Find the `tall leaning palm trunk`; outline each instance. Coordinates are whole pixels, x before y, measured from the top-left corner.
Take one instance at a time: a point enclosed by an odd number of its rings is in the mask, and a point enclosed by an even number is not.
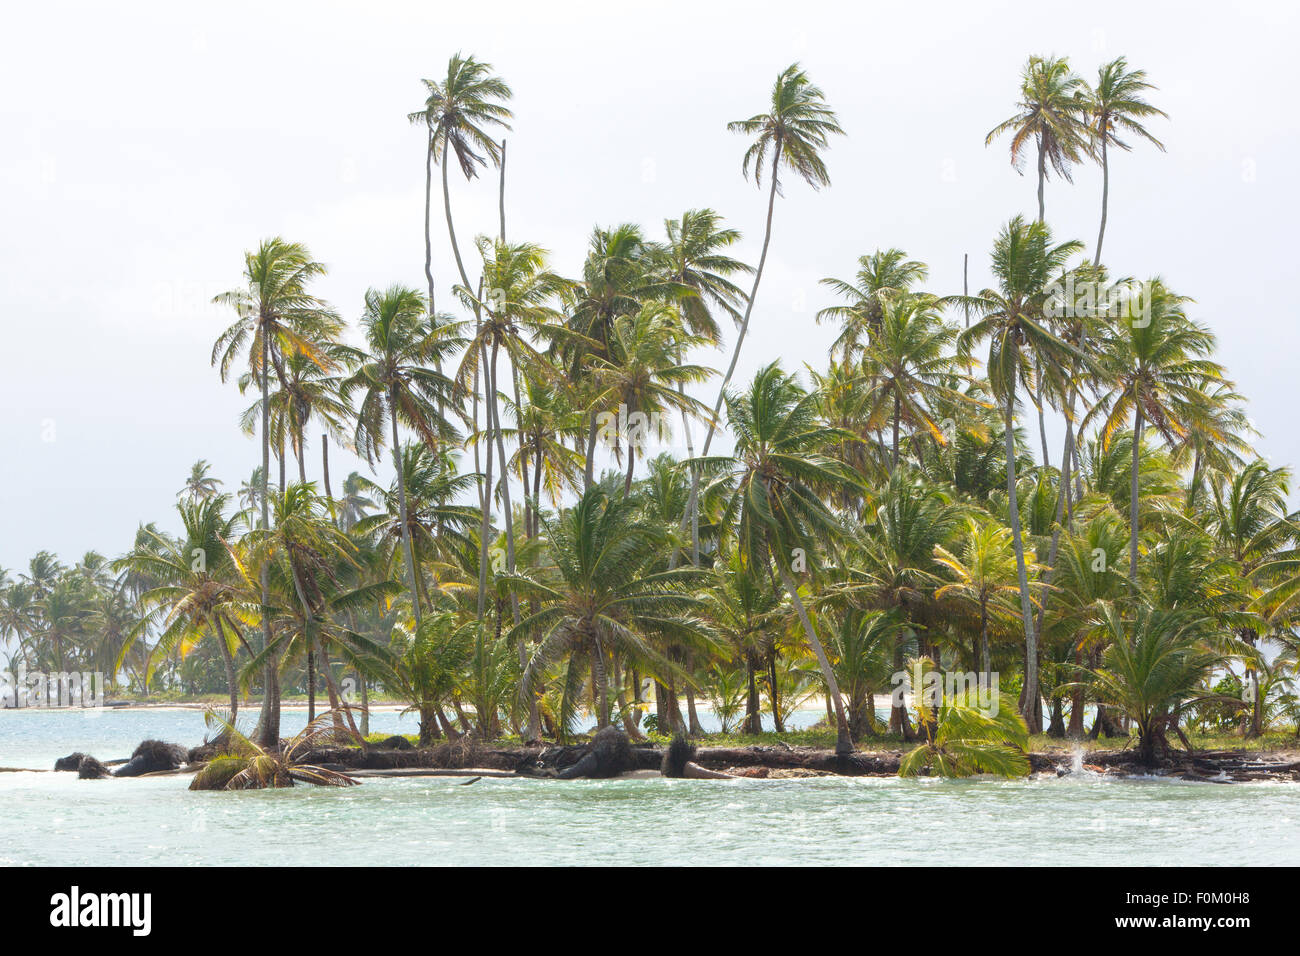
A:
[[[798,594],[797,586],[784,562],[777,561],[781,579],[791,599],[818,664],[819,669],[826,685],[835,716],[837,731],[837,754],[843,754],[852,752],[852,743],[843,700],[837,680],[823,646],[804,605]],[[775,699],[776,689],[775,682],[771,688]]]
[[[770,244],[778,179],[777,175],[782,149],[782,139],[778,136],[775,141],[771,166],[769,196],[765,224],[764,239],[751,290],[733,348],[730,362],[719,389],[700,455],[707,456],[725,398],[726,390],[735,372],[742,345],[746,335]]]
[[[426,174],[424,216],[425,263],[424,268],[427,283],[428,305],[428,313],[432,319],[435,314],[435,286],[432,268],[431,201],[432,189],[432,173],[434,157],[434,128],[429,124],[426,153]]]

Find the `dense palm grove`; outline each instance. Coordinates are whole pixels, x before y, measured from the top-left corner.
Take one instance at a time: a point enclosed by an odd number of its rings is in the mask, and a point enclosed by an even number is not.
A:
[[[1102,260],[1107,194],[1095,249],[1053,234],[1045,219],[1044,185],[1084,162],[1109,163],[1139,139],[1163,149],[1146,125],[1165,115],[1144,98],[1154,87],[1121,59],[1103,66],[1093,86],[1060,59],[1029,59],[1016,114],[988,135],[1010,137],[1012,164],[1035,163],[1039,217],[1007,221],[990,252],[992,288],[949,295],[926,291],[927,265],[892,247],[862,255],[854,277],[823,279],[827,306],[816,317],[837,331],[826,365],[805,379],[773,362],[747,382],[732,379],[756,305],[782,186],[831,184],[823,156],[842,129],[822,93],[797,65],[779,74],[764,112],[730,126],[749,143],[742,169],[762,189],[766,215],[761,257],[752,267],[728,255],[741,236],[713,209],[691,209],[651,230],[631,223],[593,229],[586,261],[568,274],[540,246],[508,235],[504,195],[510,89],[485,63],[457,55],[409,119],[426,130],[425,287],[373,287],[356,307],[360,332],[312,291],[324,268],[302,244],[273,238],[246,254],[241,285],[222,297],[233,318],[210,355],[217,372],[253,399],[240,424],[260,441],[260,466],[231,494],[197,462],[170,519],[142,526],[128,552],[112,561],[92,552],[69,568],[46,552],[1,579],[0,622],[14,669],[102,669],[134,689],[226,690],[232,715],[254,694],[262,700],[254,739],[276,742],[282,693],[328,696],[331,707],[378,690],[418,711],[423,742],[467,735],[567,739],[588,715],[631,733],[699,732],[705,706],[728,732],[784,731],[792,711],[820,697],[841,749],[887,734],[934,749],[933,712],[890,704],[891,676],[916,666],[998,674],[1007,705],[1029,732],[1074,737],[1135,733],[1148,756],[1189,730],[1259,734],[1295,726],[1300,532],[1287,505],[1289,475],[1258,458],[1241,402],[1190,299],[1157,279],[1136,282]],[[476,177],[500,170],[501,223],[461,248],[447,177]],[[436,166],[456,272],[437,286],[431,257]],[[393,467],[392,481],[329,475],[330,444]],[[1064,444],[1048,445],[1050,420],[1064,422]],[[1082,305],[1061,289],[1103,290]]]

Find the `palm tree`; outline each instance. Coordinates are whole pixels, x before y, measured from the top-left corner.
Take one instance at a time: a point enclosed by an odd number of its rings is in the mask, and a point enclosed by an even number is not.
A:
[[[1100,159],[1103,171],[1102,210],[1097,244],[1094,257],[1094,267],[1100,264],[1107,217],[1109,181],[1108,146],[1112,144],[1126,151],[1132,147],[1118,137],[1119,132],[1130,133],[1148,140],[1163,152],[1165,146],[1142,125],[1142,121],[1156,116],[1168,118],[1166,113],[1145,101],[1142,94],[1157,87],[1147,81],[1143,70],[1129,70],[1126,59],[1121,56],[1099,67],[1097,85],[1090,89],[1085,88],[1085,108],[1094,144],[1100,148]]]
[[[1003,407],[1006,476],[1009,518],[1015,550],[1026,644],[1025,685],[1022,713],[1032,733],[1042,728],[1038,692],[1038,650],[1017,496],[1017,461],[1014,439],[1017,388],[1022,383],[1031,395],[1034,391],[1035,370],[1061,368],[1067,358],[1081,360],[1079,353],[1041,324],[1044,290],[1053,277],[1061,272],[1066,261],[1083,248],[1077,240],[1053,245],[1050,229],[1042,222],[1028,224],[1018,215],[1001,230],[993,250],[993,270],[998,280],[998,289],[985,289],[976,296],[959,299],[981,318],[958,337],[958,356],[967,361],[973,344],[988,337],[990,344],[986,367],[989,389]]]
[[[306,483],[305,462],[306,427],[314,420],[339,442],[343,440],[352,411],[340,394],[342,377],[333,371],[354,365],[358,355],[355,349],[335,342],[324,342],[321,350],[328,365],[323,366],[302,353],[290,353],[284,360],[285,382],[283,387],[273,389],[270,395],[270,432],[281,446],[287,441],[297,463],[299,482]],[[244,413],[240,425],[246,433],[253,434],[261,417],[261,401],[259,397]],[[241,392],[254,383],[254,375],[245,372],[238,381]]]
[[[727,125],[730,131],[756,137],[744,156],[743,171],[747,179],[752,164],[756,186],[760,187],[764,166],[770,153],[769,196],[763,245],[729,365],[721,384],[701,454],[707,456],[728,386],[735,371],[770,245],[775,198],[780,189],[780,172],[783,166],[816,189],[831,183],[820,152],[828,147],[830,135],[843,135],[835,114],[825,102],[824,94],[795,62],[780,73],[773,87],[768,111]]]
[[[1130,299],[1118,328],[1106,344],[1101,359],[1108,388],[1084,418],[1084,428],[1096,418],[1102,421],[1101,440],[1106,446],[1132,415],[1133,439],[1129,509],[1130,531],[1130,581],[1137,581],[1138,560],[1140,454],[1144,428],[1149,422],[1172,448],[1188,433],[1188,423],[1201,419],[1205,388],[1221,382],[1223,367],[1205,357],[1213,351],[1214,337],[1207,328],[1187,318],[1183,306],[1189,300],[1173,293],[1157,278],[1145,283],[1144,305]]]
[[[853,439],[850,434],[819,424],[816,396],[804,390],[793,376],[785,374],[776,362],[759,371],[746,393],[728,395],[728,418],[736,437],[734,458],[700,459],[701,465],[721,465],[724,470],[713,484],[727,493],[726,516],[737,517],[735,535],[744,563],[756,573],[770,574],[774,566],[791,600],[819,666],[837,719],[837,754],[853,751],[843,702],[833,669],[801,598],[791,570],[793,564],[817,576],[820,543],[837,535],[840,523],[824,503],[822,490],[833,491],[858,484],[856,477],[825,452],[835,444]]]
[[[838,320],[844,326],[830,349],[832,354],[840,353],[846,361],[852,358],[880,325],[884,301],[890,297],[910,292],[915,284],[928,278],[928,268],[925,263],[907,259],[904,250],[891,248],[860,257],[855,280],[851,282],[830,277],[821,279],[821,284],[848,300],[848,304],[826,307],[816,314],[816,321]]]
[[[635,316],[621,316],[615,321],[608,345],[608,356],[591,356],[591,379],[595,395],[591,404],[602,415],[620,422],[615,439],[625,442],[628,456],[624,493],[631,493],[637,451],[649,438],[650,424],[641,430],[634,426],[643,420],[649,422],[662,421],[660,416],[668,410],[678,411],[689,417],[704,417],[708,409],[699,401],[685,394],[684,386],[705,381],[713,371],[703,366],[683,364],[679,357],[685,349],[702,342],[700,338],[686,334],[682,328],[681,315],[675,307],[658,303],[646,304]]]
[[[356,544],[335,525],[312,484],[292,484],[274,498],[275,527],[269,532],[259,530],[246,537],[248,555],[261,567],[270,568],[271,600],[259,610],[262,616],[270,620],[274,641],[247,666],[250,670],[299,648],[307,659],[309,710],[314,709],[315,663],[320,660],[336,721],[340,695],[329,664],[329,650],[336,647],[353,665],[365,667],[370,659],[383,659],[383,651],[370,640],[341,623],[348,612],[358,612],[390,598],[401,586],[387,579],[363,584],[351,589],[342,585],[344,569],[355,566]],[[350,711],[344,709],[349,725],[353,724]]]
[[[1165,729],[1177,727],[1177,715],[1182,707],[1217,696],[1202,689],[1212,667],[1219,659],[1204,643],[1207,620],[1196,611],[1152,609],[1138,604],[1126,616],[1114,605],[1104,606],[1101,623],[1110,642],[1102,656],[1102,666],[1092,674],[1094,692],[1101,700],[1118,708],[1135,723],[1139,738],[1138,755],[1143,765],[1155,765],[1156,747],[1164,743]]]
[[[547,528],[555,574],[554,584],[527,573],[504,577],[523,596],[536,599],[539,609],[516,625],[506,637],[511,642],[535,640],[535,647],[522,676],[521,693],[530,696],[544,673],[567,658],[566,697],[571,699],[579,675],[589,666],[594,690],[598,728],[611,725],[611,710],[607,674],[618,656],[664,676],[678,669],[660,650],[665,642],[687,643],[708,650],[712,638],[695,613],[701,602],[690,592],[701,580],[701,572],[691,568],[655,571],[663,551],[663,529],[641,518],[634,500],[610,495],[598,484],[584,492],[578,502]]]
[[[464,268],[456,238],[449,196],[447,153],[453,153],[466,179],[472,179],[487,162],[499,163],[501,150],[486,130],[494,125],[510,130],[509,122],[514,113],[500,101],[509,100],[513,94],[507,83],[491,73],[492,65],[457,53],[449,61],[445,78],[441,81],[423,79],[428,94],[423,109],[408,115],[409,122],[425,124],[428,131],[428,146],[432,161],[441,164],[444,207],[450,240],[463,286],[470,289],[471,284]],[[429,310],[432,318],[432,279],[430,275]],[[426,233],[427,229],[427,193],[426,189]],[[426,165],[427,179],[431,169]]]
[[[234,307],[239,317],[215,342],[211,358],[225,382],[242,351],[247,348],[246,367],[260,384],[262,408],[261,525],[264,532],[269,529],[269,496],[270,418],[269,377],[273,368],[282,389],[288,391],[283,359],[290,353],[302,353],[324,369],[330,366],[323,344],[335,340],[342,321],[320,300],[307,291],[308,284],[325,273],[325,267],[312,258],[305,246],[276,238],[262,241],[257,250],[245,254],[244,287],[217,296],[213,301]],[[277,746],[279,738],[279,687],[275,661],[269,661],[265,672],[263,702],[255,737],[264,745]],[[266,568],[262,575],[263,601],[270,599]],[[264,621],[263,649],[271,643],[270,624]]]
[[[910,623],[923,634],[934,615],[933,596],[941,567],[935,556],[935,548],[951,540],[963,511],[942,488],[926,484],[912,471],[901,469],[893,472],[863,514],[864,526],[852,542],[844,563],[849,593],[861,589],[874,607],[885,609],[901,609]],[[912,737],[905,704],[897,702],[891,707],[890,728],[907,742]],[[894,649],[895,670],[903,670],[905,640],[898,640]]]
[[[480,237],[477,244],[483,263],[483,288],[477,296],[465,285],[455,289],[463,302],[481,317],[456,374],[456,389],[462,395],[469,391],[471,380],[484,379],[487,421],[485,430],[488,448],[481,533],[479,612],[481,616],[486,597],[487,548],[489,519],[495,497],[493,482],[493,445],[497,452],[507,535],[507,570],[514,573],[515,541],[509,485],[509,474],[499,412],[498,356],[503,348],[513,370],[515,403],[519,401],[518,377],[521,371],[537,375],[552,375],[553,368],[530,340],[553,338],[562,333],[560,312],[549,304],[570,288],[570,283],[546,268],[547,251],[532,243],[509,244]]]
[[[238,712],[239,692],[234,660],[241,644],[252,655],[241,626],[240,594],[237,570],[229,548],[236,536],[238,519],[224,514],[229,498],[219,494],[210,498],[177,504],[183,535],[176,539],[149,528],[131,551],[114,565],[151,581],[154,585],[140,595],[140,604],[147,613],[160,618],[160,634],[150,653],[151,661],[178,651],[183,658],[205,636],[216,640],[226,671],[230,701],[230,719],[233,723]],[[144,629],[140,628],[121,646],[116,663],[119,667]]]
[[[292,787],[298,782],[321,786],[342,787],[357,785],[359,781],[339,771],[307,763],[299,756],[309,751],[328,734],[337,732],[326,726],[327,720],[338,717],[334,712],[321,715],[285,744],[285,749],[267,748],[246,737],[234,727],[233,722],[224,720],[211,711],[204,715],[207,723],[220,729],[225,751],[203,765],[191,781],[190,790],[248,790]]]
[[[422,747],[430,746],[444,732],[452,734],[451,727],[441,708],[456,689],[462,672],[470,662],[476,632],[480,629],[477,621],[459,622],[450,611],[435,611],[424,618],[412,634],[400,629],[394,633],[393,649],[395,662],[384,683],[419,716],[419,742]]]
[[[1273,573],[1285,566],[1289,549],[1300,532],[1287,515],[1287,496],[1289,488],[1289,472],[1285,469],[1272,469],[1263,461],[1255,460],[1233,475],[1221,492],[1216,493],[1209,513],[1207,530],[1214,536],[1216,542],[1230,557],[1237,578],[1244,582],[1277,580]],[[1256,678],[1255,660],[1247,661],[1246,677],[1255,687],[1255,697],[1252,703],[1251,733],[1255,736],[1261,735],[1264,703],[1262,685]],[[1238,637],[1253,648],[1259,636],[1256,628],[1244,625],[1234,628]],[[1271,566],[1270,574],[1261,576],[1260,570],[1263,565]],[[1269,588],[1271,596],[1274,600],[1280,596],[1276,588]],[[1271,602],[1265,597],[1260,603],[1267,607]]]
[[[836,612],[825,612],[817,616],[829,629],[834,671],[847,696],[849,729],[855,743],[867,734],[874,732],[877,725],[874,710],[875,693],[888,691],[895,647],[911,633],[911,627],[897,610],[865,610],[850,605]]]
[[[941,700],[933,702],[926,701],[927,694],[917,691],[918,713],[928,735],[924,743],[907,754],[900,763],[899,776],[915,776],[930,770],[943,777],[963,777],[984,773],[1008,777],[1028,776],[1031,768],[1025,751],[1030,738],[1025,722],[1012,711],[999,708],[993,714],[977,705],[976,692],[953,695],[944,694]],[[933,666],[929,659],[922,659],[918,664],[926,670]]]
[[[429,447],[437,448],[456,440],[456,430],[438,411],[451,394],[451,380],[427,364],[437,364],[461,344],[458,323],[437,324],[426,316],[426,303],[418,291],[395,284],[384,290],[368,289],[362,321],[367,350],[355,372],[342,383],[341,396],[346,403],[354,393],[362,393],[357,409],[356,446],[372,464],[385,443],[390,443],[398,480],[404,548],[413,613],[418,627],[421,612],[417,580],[419,572],[411,546],[398,428],[400,423],[413,430]]]
[[[942,398],[960,401],[965,397],[949,384],[958,364],[949,350],[957,335],[956,328],[944,322],[931,298],[923,296],[888,297],[881,308],[878,328],[863,352],[863,369],[873,386],[873,403],[892,418],[892,468],[898,468],[900,429],[904,422],[914,429],[924,429],[940,443],[946,442],[943,431],[927,410],[927,406]]]
[[[978,609],[980,632],[979,659],[981,674],[992,673],[989,643],[990,612],[1009,613],[1002,598],[1018,592],[1017,567],[1010,531],[996,522],[970,517],[959,555],[941,546],[935,546],[935,559],[948,570],[954,581],[936,589],[935,599],[941,601],[948,599],[975,605]]]
[[[703,590],[704,615],[714,629],[719,640],[743,665],[746,689],[742,732],[756,735],[762,732],[760,698],[756,680],[764,659],[769,658],[775,649],[774,635],[778,628],[779,597],[744,561],[739,551],[732,549],[715,564],[711,585]]]
[[[434,562],[446,560],[457,551],[477,547],[471,531],[479,515],[478,508],[454,503],[477,483],[477,475],[457,473],[452,457],[445,452],[435,452],[422,443],[407,442],[400,448],[400,470],[387,490],[372,485],[368,488],[379,500],[382,510],[353,522],[349,529],[357,537],[375,542],[386,557],[386,574],[399,553],[405,556],[408,541],[412,563],[418,568],[428,567]],[[416,578],[423,606],[432,607],[434,602],[422,574]]]
[[[209,500],[218,493],[218,487],[222,484],[221,480],[211,477],[208,473],[211,466],[206,460],[200,459],[193,464],[190,475],[178,497],[187,496],[191,502]]]
[[[651,254],[670,281],[690,291],[680,299],[686,327],[693,333],[717,343],[721,332],[710,310],[719,309],[738,323],[742,318],[737,306],[745,300],[744,292],[729,279],[733,275],[754,273],[753,267],[726,255],[725,250],[740,240],[739,230],[721,227],[722,218],[712,209],[687,210],[678,220],[665,220],[667,243],[652,248]]]
[[[573,406],[563,380],[545,381],[539,377],[525,376],[522,382],[522,407],[505,398],[507,408],[516,424],[513,429],[504,429],[502,433],[514,442],[517,450],[510,462],[511,471],[521,476],[527,504],[525,534],[530,537],[538,535],[542,493],[544,488],[553,507],[558,507],[563,490],[580,487],[580,473],[584,466],[584,457],[576,448],[586,430],[583,426],[583,413]]]
[[[1086,119],[1086,83],[1072,72],[1066,58],[1031,56],[1023,70],[1017,114],[1001,123],[986,135],[986,146],[1003,133],[1012,133],[1010,150],[1012,166],[1020,173],[1024,163],[1027,145],[1033,140],[1037,149],[1038,207],[1038,222],[1044,222],[1044,184],[1048,174],[1048,166],[1068,182],[1072,181],[1070,168],[1092,149]]]
[[[342,495],[338,502],[339,516],[343,530],[349,531],[366,516],[367,509],[373,509],[377,505],[372,495],[378,495],[379,489],[375,483],[354,470],[345,478],[342,489]]]

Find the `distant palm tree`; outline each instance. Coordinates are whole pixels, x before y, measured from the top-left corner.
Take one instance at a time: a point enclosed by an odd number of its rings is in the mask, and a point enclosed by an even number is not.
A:
[[[305,429],[314,420],[338,441],[343,442],[353,412],[340,395],[342,376],[336,372],[355,364],[357,350],[335,342],[325,342],[321,350],[327,364],[323,366],[302,353],[290,353],[284,360],[285,382],[283,387],[273,387],[270,396],[270,432],[279,443],[288,442],[297,464],[300,483],[305,483]],[[260,397],[243,414],[240,425],[246,433],[253,434],[262,414]],[[254,382],[253,373],[245,373],[238,381],[241,392]]]
[[[282,388],[288,391],[283,358],[290,353],[301,353],[323,368],[331,366],[324,344],[335,340],[343,324],[336,314],[308,291],[309,282],[325,274],[325,267],[312,258],[305,246],[276,238],[262,241],[257,250],[245,254],[244,287],[218,296],[213,301],[234,307],[239,317],[214,343],[211,359],[225,382],[242,351],[246,350],[245,366],[260,384],[262,408],[261,523],[264,531],[269,528],[270,413],[269,378],[273,369]],[[263,706],[254,736],[266,746],[279,745],[279,685],[274,661],[268,663],[264,677]],[[270,622],[264,622],[263,649],[271,643]],[[269,599],[269,585],[265,572],[262,576],[263,599]]]
[[[911,291],[916,283],[924,281],[928,275],[928,267],[922,262],[907,259],[904,250],[891,248],[860,257],[858,270],[853,282],[827,277],[819,282],[847,300],[848,304],[826,307],[816,314],[816,321],[838,320],[843,327],[831,348],[832,355],[838,353],[847,360],[852,358],[880,325],[885,299]]]
[[[1129,70],[1126,59],[1122,56],[1099,67],[1097,86],[1085,90],[1086,109],[1094,142],[1100,149],[1100,159],[1103,171],[1102,210],[1097,244],[1094,257],[1094,267],[1100,264],[1106,223],[1109,185],[1108,145],[1113,145],[1127,151],[1132,147],[1119,138],[1118,132],[1130,133],[1148,140],[1163,152],[1165,146],[1143,126],[1141,121],[1156,116],[1168,118],[1168,114],[1143,100],[1143,93],[1157,88],[1146,80],[1146,73],[1141,70]]]
[[[316,660],[320,660],[333,709],[342,698],[328,662],[331,648],[338,648],[355,666],[365,658],[383,659],[383,649],[345,625],[346,615],[388,601],[402,586],[391,580],[369,582],[350,589],[340,585],[342,570],[355,566],[356,544],[333,523],[323,500],[316,493],[313,484],[292,484],[274,498],[275,524],[271,532],[255,531],[246,538],[248,555],[260,566],[270,568],[271,600],[257,612],[271,622],[275,640],[246,666],[251,670],[290,653],[296,647],[302,650],[307,660],[309,719],[314,719]],[[350,710],[343,710],[349,725],[353,723]],[[244,574],[245,588],[251,583]]]
[[[876,731],[877,723],[874,711],[874,694],[890,690],[889,678],[893,669],[893,652],[897,643],[913,632],[898,610],[863,610],[850,605],[841,609],[820,614],[819,619],[828,627],[830,634],[829,643],[834,656],[833,667],[848,700],[848,719],[851,735],[855,742]]]
[[[218,487],[222,484],[221,480],[209,476],[210,465],[206,460],[200,459],[193,464],[191,473],[178,497],[187,496],[191,502],[196,502],[210,499],[218,493]]]
[[[522,478],[529,507],[524,516],[532,521],[525,527],[525,534],[530,537],[539,534],[542,493],[544,488],[553,507],[558,507],[563,491],[580,487],[580,476],[585,464],[583,455],[575,449],[585,433],[582,413],[570,400],[568,390],[561,381],[548,381],[532,376],[525,376],[522,382],[522,408],[506,398],[507,408],[516,424],[513,429],[507,428],[502,432],[516,444],[517,450],[510,463],[510,468]]]
[[[183,530],[181,537],[175,539],[151,529],[134,549],[117,562],[116,567],[148,578],[154,584],[139,597],[141,606],[161,623],[159,637],[150,652],[150,672],[157,661],[176,651],[183,657],[202,639],[210,636],[217,644],[225,667],[230,703],[230,722],[238,714],[239,692],[234,660],[241,644],[253,655],[241,629],[240,593],[237,569],[229,549],[237,533],[237,519],[223,514],[229,499],[225,494],[201,500],[177,504]],[[139,627],[120,648],[117,663],[119,667],[144,629]]]
[[[339,500],[339,514],[343,530],[349,531],[366,516],[367,509],[372,509],[376,507],[375,497],[380,493],[380,489],[374,482],[354,470],[345,478],[342,489],[342,496]]]
[[[735,371],[770,245],[775,198],[780,189],[780,171],[784,166],[816,189],[830,184],[830,178],[820,152],[828,147],[830,135],[844,135],[833,110],[826,105],[823,91],[813,83],[796,62],[780,73],[773,87],[767,112],[727,124],[730,131],[756,137],[744,155],[743,170],[747,178],[752,165],[756,185],[760,187],[764,166],[770,153],[769,196],[763,245],[727,371],[721,384],[701,453],[707,456],[728,386]]]
[[[747,566],[737,550],[731,549],[714,567],[714,579],[701,595],[705,602],[706,616],[720,639],[743,664],[746,685],[745,714],[742,724],[742,733],[757,734],[762,733],[760,695],[756,680],[765,659],[774,649],[774,635],[779,628],[779,595],[765,586],[763,579]]]
[[[1263,460],[1255,460],[1244,466],[1226,481],[1221,492],[1216,492],[1209,511],[1207,529],[1230,558],[1237,576],[1244,582],[1275,584],[1279,576],[1277,572],[1288,567],[1300,530],[1287,513],[1290,471],[1282,468],[1272,469]],[[1258,737],[1263,731],[1264,694],[1262,684],[1257,678],[1257,661],[1247,660],[1245,674],[1254,687],[1250,734]],[[1291,603],[1280,599],[1290,589],[1273,586],[1257,601],[1276,616],[1280,604]],[[1243,625],[1234,628],[1238,637],[1254,649],[1260,637],[1256,628]],[[1259,573],[1262,565],[1270,567],[1267,573]]]
[[[1011,133],[1011,162],[1021,172],[1028,143],[1035,142],[1037,151],[1038,222],[1044,222],[1044,184],[1048,174],[1048,166],[1068,182],[1072,181],[1070,168],[1092,149],[1086,122],[1086,86],[1082,79],[1072,72],[1066,58],[1031,56],[1023,70],[1018,113],[998,125],[986,135],[986,146],[1003,133]]]

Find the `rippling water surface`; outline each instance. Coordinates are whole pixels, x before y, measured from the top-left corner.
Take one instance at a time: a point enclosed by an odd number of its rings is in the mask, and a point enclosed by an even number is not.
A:
[[[661,779],[565,782],[487,778],[467,787],[454,778],[374,779],[344,791],[312,788],[240,793],[190,793],[186,777],[81,782],[71,773],[0,773],[0,865],[31,864],[559,864],[1113,864],[1294,864],[1300,861],[1300,786],[1289,783],[1218,785],[1081,776],[1012,782],[831,778],[779,781],[676,781]],[[77,712],[0,713],[0,766],[50,767],[55,758],[78,748],[105,759],[124,756],[145,736],[195,744],[204,734],[201,714],[186,711],[104,712],[93,718]],[[411,718],[389,713],[372,716],[373,730],[413,731]],[[286,711],[286,731],[303,722],[301,712]]]

